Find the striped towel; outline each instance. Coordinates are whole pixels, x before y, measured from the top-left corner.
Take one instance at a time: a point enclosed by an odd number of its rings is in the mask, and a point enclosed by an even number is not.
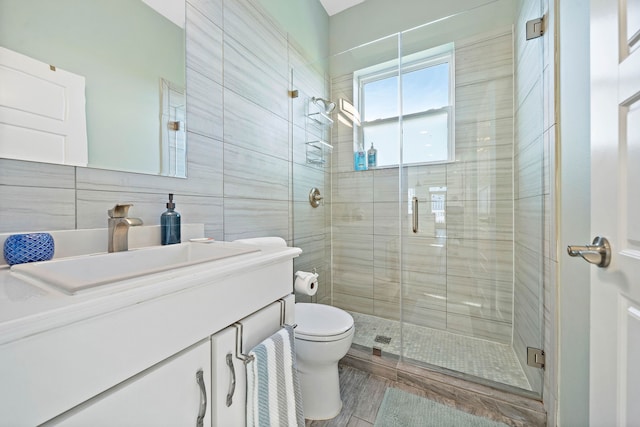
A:
[[[304,419],[302,407],[302,401],[295,360],[294,335],[293,328],[285,325],[282,329],[252,349],[248,354],[255,358],[247,364],[247,427],[304,427]]]

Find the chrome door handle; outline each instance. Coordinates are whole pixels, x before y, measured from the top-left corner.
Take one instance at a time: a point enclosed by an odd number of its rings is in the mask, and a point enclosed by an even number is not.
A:
[[[419,224],[418,207],[418,198],[414,196],[412,199],[412,212],[413,216],[412,227],[413,233],[417,233],[418,231]]]
[[[569,256],[575,257],[579,256],[588,262],[602,268],[609,266],[611,259],[611,247],[607,239],[603,237],[598,236],[594,238],[592,245],[582,246],[568,246],[567,249]]]

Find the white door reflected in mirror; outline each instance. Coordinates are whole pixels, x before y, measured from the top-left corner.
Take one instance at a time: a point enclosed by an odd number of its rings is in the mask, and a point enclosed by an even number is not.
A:
[[[0,79],[2,86],[0,93],[0,157],[77,166],[87,166],[88,154],[85,109],[85,77],[62,70],[0,46]]]
[[[65,0],[64,5],[46,0],[0,0],[0,46],[45,64],[48,72],[50,65],[85,78],[85,87],[82,93],[86,100],[84,111],[86,116],[86,158],[84,165],[95,168],[169,176],[186,177],[186,135],[184,123],[185,97],[185,75],[184,0],[156,0],[148,4],[142,1],[112,0],[105,2],[78,0]],[[63,160],[53,159],[51,154],[43,158],[41,148],[22,150],[26,135],[2,131],[0,144],[39,155],[31,158],[11,154],[3,149],[2,157],[82,166],[82,162],[69,162],[69,156],[76,156],[75,149],[65,154]],[[42,101],[42,94],[31,84],[16,86],[16,92],[25,100],[38,104]],[[181,132],[171,129],[163,119],[166,114],[164,107],[167,93],[171,95],[171,105],[175,118],[167,120],[182,122]],[[163,82],[170,82],[171,92],[163,92]],[[4,92],[7,84],[3,74],[0,84]],[[49,142],[46,147],[50,149],[56,144]],[[170,6],[168,11],[162,5]]]

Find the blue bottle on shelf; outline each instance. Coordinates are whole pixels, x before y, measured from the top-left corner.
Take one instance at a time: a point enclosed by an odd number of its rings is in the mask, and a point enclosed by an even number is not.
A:
[[[176,244],[181,242],[181,218],[179,213],[175,211],[175,204],[173,201],[173,194],[169,193],[169,201],[166,205],[167,209],[161,216],[161,244],[163,245]]]
[[[371,148],[368,150],[367,155],[368,168],[373,168],[377,167],[377,149],[374,148],[373,143],[371,143]]]
[[[362,171],[367,170],[367,161],[366,157],[367,155],[364,149],[364,148],[363,144],[359,144],[358,148],[356,152],[354,152],[354,170],[357,171]]]

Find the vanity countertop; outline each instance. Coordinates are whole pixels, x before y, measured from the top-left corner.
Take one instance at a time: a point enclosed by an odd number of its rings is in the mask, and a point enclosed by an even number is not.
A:
[[[256,250],[230,257],[132,278],[113,284],[109,284],[81,291],[71,296],[56,288],[37,284],[14,275],[8,266],[0,267],[0,345],[87,318],[103,314],[145,301],[183,291],[190,288],[206,285],[250,268],[256,268],[296,257],[302,252],[299,248],[285,247],[262,247],[256,246]],[[242,243],[224,242],[198,243],[197,244],[214,245],[231,249],[250,246]]]

